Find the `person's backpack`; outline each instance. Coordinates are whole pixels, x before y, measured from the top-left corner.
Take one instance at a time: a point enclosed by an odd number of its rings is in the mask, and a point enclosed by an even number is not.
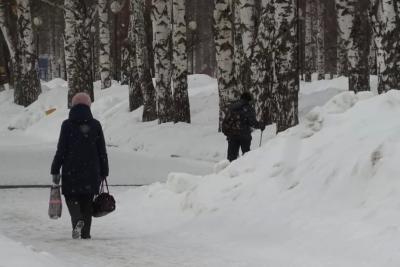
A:
[[[224,135],[229,136],[240,136],[241,134],[241,110],[239,109],[234,109],[236,110],[229,109],[225,116],[224,120],[223,120],[221,129]]]

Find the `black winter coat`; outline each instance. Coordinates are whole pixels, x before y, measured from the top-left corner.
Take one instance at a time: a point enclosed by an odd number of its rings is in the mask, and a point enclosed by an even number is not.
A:
[[[240,136],[228,136],[228,138],[233,138],[250,139],[252,138],[251,134],[252,130],[252,128],[256,128],[257,129],[261,128],[261,124],[257,121],[256,116],[255,110],[254,109],[247,101],[243,100],[239,100],[230,106],[230,110],[235,112],[239,112],[240,114]]]
[[[51,168],[51,175],[59,174],[61,166],[62,168],[62,193],[65,195],[83,195],[87,194],[94,195],[98,194],[102,177],[107,177],[109,173],[108,161],[104,137],[100,122],[94,119],[88,106],[79,104],[71,108],[68,119],[64,121],[62,125],[56,153]]]

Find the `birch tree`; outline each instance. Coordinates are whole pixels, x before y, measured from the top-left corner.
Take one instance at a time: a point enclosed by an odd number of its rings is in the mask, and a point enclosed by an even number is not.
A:
[[[369,64],[368,59],[369,55],[371,30],[368,18],[369,2],[364,0],[336,0],[338,11],[338,22],[342,39],[342,40],[346,40],[346,46],[348,62],[349,80],[349,89],[355,92],[370,90],[369,79]]]
[[[10,56],[10,65],[11,70],[10,77],[10,86],[15,84],[14,83],[14,79],[16,67],[16,45],[11,34],[10,27],[11,26],[7,24],[6,15],[7,10],[5,0],[0,0],[0,30],[3,34],[4,39],[6,43]]]
[[[234,64],[233,60],[234,58],[233,35],[232,10],[232,3],[228,0],[215,0],[214,20],[215,22],[215,42],[216,50],[217,72],[217,76],[219,96],[219,111],[220,109],[219,119],[220,127],[228,108],[231,103],[238,98],[239,94],[234,77]]]
[[[68,71],[68,83],[69,87],[68,96],[68,105],[70,108],[72,97],[79,92],[85,92],[91,96],[92,101],[94,101],[93,84],[91,69],[90,31],[92,23],[92,15],[93,10],[89,2],[84,0],[65,0],[65,16],[66,62]]]
[[[240,10],[241,6],[239,0],[231,0],[232,17],[233,25],[233,42],[234,52],[233,50],[234,58],[233,62],[234,66],[234,81],[236,88],[238,92],[243,92],[245,89],[245,87],[249,87],[249,81],[245,78],[248,77],[248,72],[246,69],[246,56],[244,50],[243,43],[243,39],[242,32],[243,32],[241,20]]]
[[[190,123],[191,120],[190,115],[190,109],[188,91],[188,83],[187,78],[188,70],[187,47],[187,38],[185,14],[185,0],[173,0],[173,29],[172,33],[173,49],[173,85],[174,93],[173,91],[174,103],[174,122],[185,122]]]
[[[3,34],[3,36],[7,45],[10,55],[11,59],[15,62],[16,58],[16,50],[15,45],[13,41],[9,26],[7,25],[6,16],[7,9],[6,8],[6,0],[0,0],[0,29]]]
[[[399,79],[400,65],[400,57],[398,53],[400,46],[398,39],[400,29],[400,25],[398,24],[399,14],[396,14],[396,10],[395,1],[387,0],[372,0],[372,9],[371,13],[373,22],[374,36],[374,40],[377,51],[377,58],[378,78],[379,82],[378,87],[378,92],[381,93],[385,92],[391,89],[400,89]]]
[[[318,80],[321,80],[325,78],[325,21],[325,5],[324,0],[317,0],[317,5],[316,3],[317,9],[317,31],[316,40],[317,50],[316,48],[317,54],[317,64]]]
[[[297,26],[298,15],[297,0],[283,0],[275,2],[275,19],[274,23],[275,27],[276,37],[274,41],[273,58],[274,62],[273,73],[273,89],[274,101],[277,107],[273,116],[277,126],[277,131],[280,132],[298,124],[298,100],[299,86],[298,63],[298,49]]]
[[[272,1],[267,0],[263,0],[260,9],[261,9],[257,34],[257,39],[255,43],[253,60],[251,66],[252,71],[251,72],[252,86],[250,91],[256,100],[255,107],[257,118],[264,123],[269,124],[273,122],[273,114],[276,107],[273,101],[273,90],[272,86],[273,82],[273,42],[275,34],[275,30],[273,22],[273,14],[269,11],[274,8]]]
[[[256,35],[256,0],[238,0],[238,12],[236,13],[239,18],[240,31],[236,31],[236,34],[240,35],[240,38],[242,42],[241,47],[243,54],[243,61],[240,68],[242,73],[242,82],[243,90],[249,90],[251,86],[251,64],[253,57],[254,44]]]
[[[35,52],[31,17],[30,4],[29,0],[17,0],[17,15],[18,21],[17,25],[18,37],[18,43],[16,53],[17,66],[16,85],[14,93],[14,99],[16,104],[20,105],[27,106],[37,100],[41,92],[41,86],[36,67],[37,65],[37,58]]]
[[[157,104],[157,108],[159,123],[163,123],[173,121],[173,103],[171,85],[171,53],[170,49],[171,35],[171,0],[153,0],[153,10],[152,14],[153,16],[154,46],[155,68],[156,92]]]
[[[127,78],[129,85],[129,103],[130,111],[136,110],[138,108],[143,104],[143,100],[138,71],[137,57],[136,44],[136,35],[134,30],[136,19],[134,15],[134,10],[135,6],[130,1],[130,19],[128,29],[128,41],[125,45],[126,55],[123,56],[127,58],[123,61],[124,64],[124,61],[128,63],[126,67]]]
[[[305,82],[312,82],[312,74],[315,69],[315,65],[316,51],[317,50],[315,38],[315,25],[314,20],[315,22],[316,2],[318,0],[306,0],[305,21]]]
[[[110,49],[111,39],[109,25],[110,25],[109,16],[109,0],[98,0],[99,30],[99,55],[100,53],[99,60],[100,68],[101,84],[101,88],[104,89],[111,87],[111,66],[110,55],[111,51]]]
[[[155,90],[152,79],[151,73],[150,60],[148,50],[148,44],[146,34],[145,21],[144,14],[145,8],[145,4],[144,0],[131,0],[134,22],[133,29],[135,37],[136,53],[136,58],[138,77],[143,99],[143,110],[142,121],[152,121],[157,119],[157,114],[156,101]]]

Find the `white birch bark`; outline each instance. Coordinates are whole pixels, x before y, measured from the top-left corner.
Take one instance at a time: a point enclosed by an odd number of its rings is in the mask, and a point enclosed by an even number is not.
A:
[[[363,0],[336,0],[338,11],[338,22],[340,30],[341,39],[345,41],[347,52],[349,79],[349,89],[356,92],[370,90],[369,79],[369,65],[368,61],[370,44],[370,32],[368,18],[368,3]]]
[[[273,100],[273,90],[272,86],[273,80],[273,41],[275,37],[275,31],[273,22],[274,20],[273,15],[269,10],[273,8],[273,3],[269,0],[262,0],[261,7],[257,37],[255,44],[253,58],[251,66],[252,80],[252,86],[250,91],[256,100],[255,107],[257,118],[266,124],[269,124],[273,122],[272,114],[274,109]]]
[[[136,110],[138,108],[143,104],[143,100],[141,88],[138,71],[137,57],[136,44],[137,40],[136,39],[135,29],[136,19],[134,11],[135,7],[131,1],[130,4],[130,17],[128,31],[128,40],[126,44],[124,44],[125,48],[125,54],[126,55],[122,54],[122,65],[127,65],[122,67],[122,74],[126,73],[124,74],[128,77],[123,78],[128,81],[129,87],[129,103],[130,111]]]
[[[92,101],[94,101],[93,82],[91,63],[90,30],[93,22],[92,9],[87,2],[79,0],[65,0],[65,29],[66,55],[68,51],[68,58],[66,57],[69,90],[68,93],[68,105],[70,108],[72,97],[77,93],[84,92],[91,96]]]
[[[252,56],[255,38],[256,23],[255,18],[255,0],[239,0],[239,11],[242,33],[243,48],[247,59],[250,60]]]
[[[188,71],[187,48],[187,27],[185,18],[186,10],[185,0],[173,0],[173,28],[172,32],[173,52],[173,78],[174,114],[174,122],[185,122],[190,123],[191,120],[190,115],[190,109],[188,91],[188,84],[187,77]]]
[[[315,55],[315,43],[313,27],[313,20],[314,16],[313,12],[315,3],[316,0],[306,0],[305,23],[305,81],[307,82],[311,82],[312,80],[312,74],[314,69]]]
[[[246,79],[245,77],[247,73],[245,69],[246,60],[246,56],[244,51],[242,33],[243,32],[242,28],[240,12],[240,4],[239,0],[231,0],[231,4],[233,25],[233,38],[234,38],[233,42],[234,52],[233,50],[234,58],[234,78],[233,82],[235,85],[238,93],[244,92],[246,85]]]
[[[6,8],[5,1],[7,0],[0,0],[0,29],[6,42],[11,58],[11,59],[15,61],[16,53],[16,49],[14,44],[13,43],[12,38],[9,27],[8,26],[6,22]]]
[[[65,10],[64,15],[65,23],[64,44],[65,60],[67,79],[69,88],[73,88],[73,79],[74,73],[75,67],[74,69],[73,63],[75,56],[75,47],[76,29],[76,25],[74,17],[74,11],[75,7],[74,4],[74,0],[64,0],[64,7]]]
[[[391,89],[400,89],[400,81],[397,77],[399,70],[400,59],[398,53],[400,46],[397,41],[390,37],[397,31],[399,31],[399,25],[397,25],[398,14],[396,12],[394,1],[388,0],[374,0],[372,6],[372,22],[375,35],[373,36],[377,51],[377,63],[379,84],[378,85],[378,92],[381,93],[385,92]]]
[[[299,88],[298,57],[298,39],[297,34],[298,9],[296,0],[286,0],[282,1],[275,1],[274,23],[277,34],[274,44],[273,63],[273,80],[272,89],[274,97],[274,101],[276,106],[275,113],[273,116],[277,126],[277,132],[283,131],[298,124],[298,98]]]
[[[217,71],[217,75],[219,95],[219,106],[220,110],[219,119],[220,127],[230,104],[238,98],[239,93],[236,87],[234,76],[234,64],[233,29],[234,25],[232,23],[232,3],[228,0],[216,0],[215,3],[214,17],[215,25],[215,41],[216,51]]]
[[[99,30],[99,60],[100,68],[101,84],[101,88],[104,89],[111,87],[111,66],[110,55],[111,51],[110,49],[111,39],[109,25],[109,0],[98,0]]]
[[[157,119],[157,112],[156,103],[155,90],[152,79],[151,74],[150,60],[148,52],[148,45],[146,35],[144,12],[145,10],[145,4],[144,0],[131,0],[131,3],[133,12],[133,16],[135,20],[133,29],[135,37],[137,70],[139,79],[140,86],[143,98],[143,110],[142,121],[152,121]]]
[[[324,23],[325,15],[325,5],[324,0],[317,0],[317,25],[318,23],[316,40],[317,50],[316,48],[317,54],[317,65],[318,79],[320,80],[325,79],[325,21]]]
[[[173,105],[171,85],[171,7],[171,0],[153,0],[153,27],[154,35],[153,39],[154,45],[155,67],[156,92],[157,104],[157,108],[159,123],[163,123],[173,121]]]
[[[20,105],[27,106],[37,100],[41,92],[41,86],[36,67],[37,65],[37,58],[35,53],[34,42],[31,18],[30,4],[29,0],[16,0],[17,8],[17,14],[18,22],[17,26],[18,36],[18,44],[16,52],[17,63],[16,88],[15,86],[14,97],[15,103]]]

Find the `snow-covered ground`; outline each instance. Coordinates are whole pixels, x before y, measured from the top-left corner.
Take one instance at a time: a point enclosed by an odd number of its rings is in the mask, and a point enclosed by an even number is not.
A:
[[[195,76],[190,79],[193,125],[158,125],[153,122],[143,124],[139,122],[139,111],[131,113],[127,112],[126,88],[116,85],[105,91],[96,90],[97,101],[93,106],[94,115],[103,123],[110,151],[111,171],[110,182],[114,179],[119,183],[156,182],[151,185],[137,188],[112,188],[117,200],[117,209],[112,215],[93,221],[93,240],[87,241],[70,240],[69,216],[64,209],[62,220],[52,221],[47,218],[48,189],[12,189],[0,191],[0,249],[0,259],[7,258],[9,262],[0,260],[0,266],[29,266],[17,261],[24,257],[35,266],[194,266],[292,266],[397,267],[400,262],[400,188],[398,162],[400,155],[400,91],[392,91],[378,97],[373,93],[356,94],[347,91],[347,79],[340,78],[329,81],[317,81],[310,84],[302,83],[299,108],[301,116],[300,125],[276,136],[270,131],[262,147],[258,148],[258,132],[254,133],[253,151],[222,170],[211,172],[214,163],[224,158],[226,146],[224,137],[215,132],[217,121],[217,95],[215,81],[204,76]],[[45,91],[38,102],[24,110],[12,104],[12,91],[0,93],[0,167],[0,184],[45,183],[60,124],[67,114],[64,104],[66,97],[64,81],[53,81],[44,85]],[[52,107],[58,109],[47,117],[44,112]],[[371,83],[376,91],[376,78],[372,77]]]

